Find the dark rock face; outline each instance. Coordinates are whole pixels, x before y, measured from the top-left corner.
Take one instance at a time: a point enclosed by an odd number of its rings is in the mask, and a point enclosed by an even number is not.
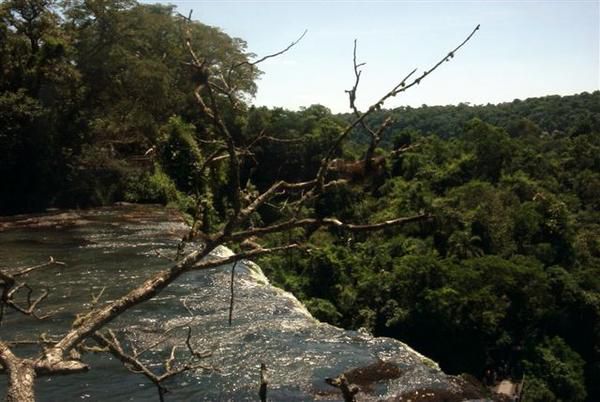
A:
[[[489,401],[503,401],[499,395],[492,394],[475,378],[467,376],[446,376],[446,383],[441,383],[436,387],[417,387],[413,389],[395,394],[389,393],[385,396],[377,395],[377,388],[387,384],[391,380],[402,380],[403,373],[397,365],[379,359],[374,363],[369,365],[355,368],[342,373],[350,387],[358,386],[358,392],[355,396],[355,401],[377,401],[394,402],[398,401],[431,402]],[[330,397],[336,392],[329,392]],[[322,392],[321,397],[327,395]]]
[[[365,391],[372,388],[373,384],[401,377],[402,371],[394,364],[380,360],[370,365],[353,369],[345,373],[344,374],[350,383],[358,385]]]
[[[471,382],[461,377],[452,377],[448,377],[449,382],[454,383],[455,387],[450,389],[438,389],[424,388],[418,389],[385,399],[386,402],[406,401],[433,402],[449,402],[472,401],[497,401],[494,396],[489,393],[481,384]]]

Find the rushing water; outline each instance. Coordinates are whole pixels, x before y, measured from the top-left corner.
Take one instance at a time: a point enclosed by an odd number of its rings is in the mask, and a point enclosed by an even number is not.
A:
[[[167,400],[188,401],[227,401],[258,400],[259,366],[264,362],[268,369],[270,401],[342,400],[340,393],[323,381],[345,372],[363,389],[358,400],[396,400],[430,393],[432,401],[450,395],[450,400],[462,400],[465,383],[455,378],[447,376],[433,363],[398,341],[341,329],[316,321],[292,295],[270,285],[258,266],[251,263],[237,264],[235,282],[235,306],[232,325],[228,325],[231,265],[185,275],[153,299],[127,312],[110,325],[122,339],[129,339],[139,345],[148,345],[165,337],[166,341],[145,356],[159,365],[174,345],[184,345],[188,326],[192,328],[192,343],[195,348],[213,352],[202,363],[215,369],[185,374],[167,382]],[[64,333],[70,326],[76,313],[90,311],[93,296],[102,293],[98,303],[105,303],[122,294],[151,274],[168,266],[186,226],[175,212],[152,206],[122,206],[84,211],[65,211],[0,219],[0,267],[17,267],[39,264],[51,256],[68,264],[63,267],[47,267],[30,275],[26,281],[36,289],[47,289],[51,292],[40,311],[53,314],[41,321],[10,312],[4,318],[0,331],[2,340],[36,340],[43,333],[50,337]],[[89,353],[82,357],[92,367],[88,373],[39,378],[36,387],[38,401],[134,401],[157,400],[156,388],[141,375],[132,374],[110,355]],[[19,356],[36,352],[35,346],[21,345],[14,348]],[[185,347],[179,347],[177,357],[186,358]],[[0,378],[0,394],[4,394],[6,381]]]

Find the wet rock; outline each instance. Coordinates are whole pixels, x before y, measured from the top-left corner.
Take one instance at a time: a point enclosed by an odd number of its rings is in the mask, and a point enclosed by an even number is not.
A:
[[[402,371],[395,364],[378,360],[378,361],[370,365],[353,369],[344,373],[349,382],[361,386],[363,392],[372,388],[373,384],[379,382],[398,378],[402,376]]]

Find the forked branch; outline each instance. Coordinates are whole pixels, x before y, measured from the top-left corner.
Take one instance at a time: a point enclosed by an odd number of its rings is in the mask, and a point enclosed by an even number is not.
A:
[[[409,82],[417,70],[411,72],[379,100],[362,113],[355,107],[356,96],[362,63],[356,62],[356,46],[354,56],[355,84],[349,92],[351,106],[356,111],[354,120],[333,139],[321,160],[318,171],[313,178],[300,182],[277,181],[261,193],[248,193],[245,199],[240,184],[241,156],[250,150],[238,144],[239,140],[231,133],[237,133],[237,126],[231,126],[222,109],[222,91],[229,91],[228,96],[236,96],[232,86],[211,85],[212,74],[218,70],[218,76],[223,77],[223,66],[212,65],[195,52],[188,36],[186,43],[191,59],[191,64],[200,79],[194,84],[193,93],[200,109],[214,127],[215,143],[220,149],[209,157],[210,161],[226,160],[231,206],[220,230],[205,236],[203,245],[131,289],[128,293],[101,306],[94,305],[91,311],[75,321],[70,329],[54,343],[48,344],[36,359],[17,358],[6,343],[0,341],[0,367],[9,374],[9,393],[16,390],[10,383],[26,376],[32,380],[27,386],[33,396],[33,379],[36,375],[63,374],[85,371],[89,368],[72,352],[92,337],[101,347],[106,348],[132,370],[143,374],[156,385],[162,399],[165,389],[161,382],[185,371],[213,369],[198,362],[177,363],[176,358],[177,345],[173,347],[162,365],[162,372],[156,374],[140,357],[145,350],[138,351],[132,346],[130,352],[112,331],[102,332],[107,325],[125,312],[154,297],[185,273],[235,263],[243,259],[252,259],[266,254],[295,249],[306,249],[305,243],[292,241],[277,247],[254,247],[226,257],[211,256],[211,252],[218,246],[233,242],[239,243],[254,237],[286,232],[294,228],[333,227],[353,232],[366,232],[396,227],[430,218],[425,214],[372,223],[358,224],[344,222],[332,216],[318,219],[309,214],[300,214],[301,207],[307,206],[314,197],[322,194],[326,189],[343,181],[326,178],[333,157],[352,130],[365,122],[366,117],[382,107],[386,100],[418,84],[445,61],[449,61],[459,49],[467,43],[479,28],[478,25],[466,39],[431,68]],[[5,305],[25,314],[34,315],[39,304],[46,297],[44,293],[34,298],[27,284],[16,280],[44,266],[59,263],[51,259],[48,263],[11,272],[0,270],[0,318]],[[275,223],[254,227],[248,221],[266,203],[295,205],[295,212],[286,212],[284,217]],[[234,66],[234,70],[246,65],[251,67],[288,51],[304,37],[305,33],[281,51],[263,57],[253,62],[245,61]],[[189,327],[185,345],[193,358],[199,360],[204,355],[191,347],[191,330]],[[386,120],[377,130],[372,130],[372,144],[377,144],[383,132],[390,122]],[[13,298],[18,292],[27,292],[25,305],[18,305]],[[365,162],[372,160],[373,145]],[[203,167],[203,175],[209,170]]]
[[[342,143],[357,125],[362,124],[366,117],[373,113],[373,112],[382,108],[384,104],[389,98],[394,97],[401,93],[418,84],[425,78],[437,69],[443,63],[453,58],[457,51],[461,49],[474,35],[479,29],[481,25],[477,25],[469,35],[456,47],[447,54],[437,63],[417,78],[410,82],[409,79],[414,75],[417,70],[416,68],[408,74],[395,86],[387,93],[381,97],[378,101],[374,103],[364,112],[360,113],[340,134],[330,147],[326,155],[321,162],[321,166],[317,175],[317,180],[320,186],[323,184],[329,163]]]
[[[16,280],[42,268],[56,265],[65,267],[65,263],[54,259],[53,257],[49,257],[49,260],[45,263],[33,266],[20,268],[13,270],[0,270],[0,325],[2,324],[5,308],[8,307],[22,314],[32,316],[38,319],[46,318],[49,315],[39,315],[37,312],[38,305],[47,297],[49,293],[46,289],[42,290],[38,296],[33,298],[34,290],[25,282],[21,282]],[[25,290],[25,305],[16,301],[18,294]]]
[[[177,345],[171,347],[171,351],[162,364],[161,372],[159,374],[141,359],[141,355],[150,349],[159,345],[161,343],[156,343],[140,352],[126,352],[121,342],[112,330],[109,330],[104,334],[97,332],[93,335],[93,339],[103,348],[107,348],[110,353],[122,362],[127,369],[134,373],[143,375],[157,387],[160,401],[164,401],[164,396],[168,391],[163,382],[168,379],[188,371],[204,370],[205,371],[212,371],[215,369],[202,363],[192,361],[178,362],[176,358]],[[190,341],[191,335],[191,327],[188,326],[188,331],[185,344],[193,358],[202,359],[209,355],[196,351],[192,346]],[[163,342],[167,339],[163,338]]]

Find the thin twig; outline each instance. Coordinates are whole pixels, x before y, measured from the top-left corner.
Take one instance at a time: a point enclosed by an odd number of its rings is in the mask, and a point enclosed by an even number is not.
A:
[[[268,59],[276,57],[282,55],[288,51],[297,44],[304,38],[308,31],[306,28],[303,33],[295,40],[289,44],[286,48],[271,54],[264,56],[257,60],[252,62],[244,61],[237,64],[232,67],[232,69],[236,69],[243,65],[247,65],[254,66],[263,62]]]
[[[381,97],[378,101],[371,105],[368,110],[360,114],[337,138],[330,147],[326,155],[321,162],[321,166],[317,175],[317,182],[319,187],[322,187],[327,167],[334,154],[340,145],[347,137],[354,128],[358,125],[369,115],[375,111],[381,109],[386,100],[397,95],[418,84],[426,77],[438,68],[444,61],[448,61],[454,57],[455,53],[467,43],[479,29],[481,25],[477,25],[464,41],[442,58],[438,63],[428,70],[427,70],[418,78],[414,79],[411,83],[407,84],[407,81],[413,76],[417,69],[415,69],[408,74],[395,86],[387,93]]]
[[[233,263],[231,271],[230,290],[230,297],[229,314],[228,321],[230,327],[232,324],[232,320],[234,305],[234,285],[235,273],[235,269],[239,261],[240,260],[237,260]]]

